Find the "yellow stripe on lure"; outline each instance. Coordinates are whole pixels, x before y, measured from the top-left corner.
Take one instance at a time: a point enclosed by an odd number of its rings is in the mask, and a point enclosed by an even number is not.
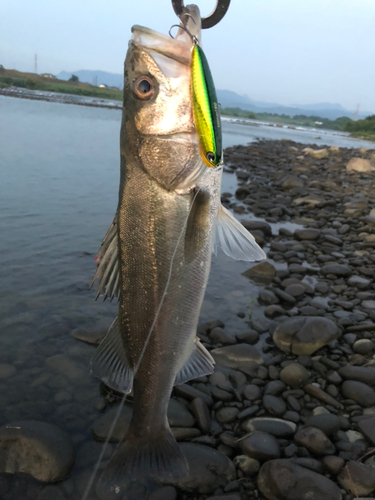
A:
[[[205,164],[209,167],[216,167],[222,163],[222,133],[219,109],[214,83],[208,63],[204,53],[199,45],[195,44],[193,48],[191,67],[191,83],[192,105],[194,121],[199,140],[201,156]]]

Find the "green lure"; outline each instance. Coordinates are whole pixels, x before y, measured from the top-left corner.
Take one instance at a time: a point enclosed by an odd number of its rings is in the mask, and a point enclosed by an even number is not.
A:
[[[206,57],[203,51],[199,45],[195,44],[193,48],[191,67],[191,86],[193,117],[199,140],[201,156],[205,164],[209,167],[216,167],[222,163],[222,132],[220,115],[214,83]]]

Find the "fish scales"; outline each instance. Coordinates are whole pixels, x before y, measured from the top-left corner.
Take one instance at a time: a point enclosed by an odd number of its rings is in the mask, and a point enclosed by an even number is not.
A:
[[[174,482],[188,473],[187,463],[169,427],[167,409],[173,386],[213,372],[215,361],[196,336],[198,320],[210,269],[212,251],[219,245],[229,257],[251,261],[261,260],[266,256],[249,233],[220,203],[221,169],[208,169],[202,161],[198,137],[194,125],[190,88],[192,40],[182,29],[175,40],[146,28],[135,26],[125,62],[124,73],[124,103],[120,138],[121,170],[118,208],[113,222],[97,255],[98,266],[94,279],[99,278],[98,295],[119,297],[119,314],[92,359],[92,372],[110,387],[125,394],[133,392],[133,415],[128,430],[102,475],[100,483],[103,493],[124,491],[130,482],[141,477],[150,477],[162,482]],[[201,24],[198,7],[189,5],[188,28],[199,41]]]

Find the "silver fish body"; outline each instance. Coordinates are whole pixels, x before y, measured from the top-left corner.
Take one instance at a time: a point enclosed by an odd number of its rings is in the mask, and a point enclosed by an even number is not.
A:
[[[172,40],[145,28],[134,27],[125,64],[123,120],[121,130],[121,171],[118,208],[114,223],[107,235],[99,252],[99,267],[95,277],[99,277],[99,291],[120,296],[119,314],[93,359],[93,373],[110,386],[125,393],[133,390],[133,416],[127,433],[105,471],[101,481],[113,491],[130,480],[142,476],[149,476],[160,481],[175,480],[187,474],[187,464],[170,430],[167,419],[167,409],[173,385],[213,372],[214,362],[208,351],[199,342],[195,332],[209,274],[213,246],[221,245],[225,252],[237,258],[250,254],[247,260],[261,259],[264,255],[251,236],[220,204],[221,171],[205,168],[200,156],[198,139],[193,125],[190,92],[190,71],[191,41],[182,30],[180,39]],[[199,36],[200,17],[197,8],[192,7],[191,14],[196,19],[191,28]]]

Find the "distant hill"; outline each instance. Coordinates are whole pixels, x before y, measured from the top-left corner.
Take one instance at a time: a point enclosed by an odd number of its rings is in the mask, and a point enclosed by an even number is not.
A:
[[[104,84],[110,87],[116,87],[122,90],[123,86],[123,75],[110,73],[98,70],[76,70],[78,71],[69,72],[63,71],[56,75],[58,79],[65,80],[69,80],[73,74],[78,76],[80,82],[84,82],[88,83],[92,85],[97,85]]]
[[[337,103],[320,103],[314,104],[285,106],[277,104],[251,100],[247,95],[241,95],[229,90],[225,90],[217,89],[218,100],[223,108],[231,108],[238,107],[242,109],[256,113],[275,113],[280,115],[284,114],[288,116],[302,115],[313,116],[317,116],[333,120],[345,116],[352,118],[354,114],[354,110],[347,110]],[[97,70],[78,70],[73,72],[62,71],[56,77],[62,80],[67,80],[74,74],[79,77],[80,82],[85,82],[98,85],[103,84],[112,87],[123,88],[123,74],[115,74]],[[358,118],[363,118],[374,113],[362,111],[358,114]]]

